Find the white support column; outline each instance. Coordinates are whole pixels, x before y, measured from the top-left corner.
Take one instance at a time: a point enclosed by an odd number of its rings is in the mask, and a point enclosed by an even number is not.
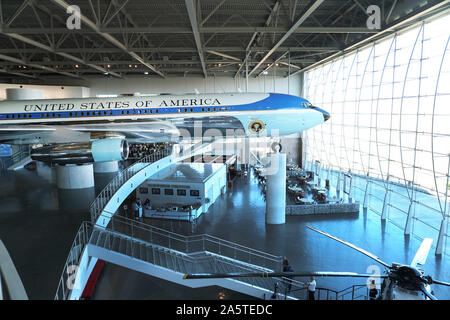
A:
[[[350,170],[349,172],[344,174],[344,183],[343,190],[344,198],[346,193],[348,200],[349,203],[352,203],[352,176]]]
[[[56,179],[56,169],[53,167],[45,163],[40,161],[36,161],[36,169],[37,175],[45,179],[51,183],[55,183]]]
[[[368,207],[368,202],[370,190],[370,185],[371,181],[370,179],[369,172],[366,177],[366,185],[363,204],[363,209],[367,209]]]
[[[448,217],[445,217],[442,221],[437,242],[435,254],[437,255],[441,255],[444,253],[445,237],[447,233],[448,225]]]
[[[67,165],[63,166],[57,165],[56,168],[56,183],[58,188],[63,189],[75,189],[90,188],[94,187],[94,175],[93,164],[84,164],[82,165]]]
[[[412,232],[413,223],[413,219],[415,215],[415,201],[411,199],[410,204],[408,210],[407,218],[406,220],[404,232],[405,235],[410,235]]]
[[[341,171],[338,171],[338,174],[336,186],[336,197],[339,198],[340,198],[340,194],[341,188],[340,190],[341,178]]]
[[[390,199],[390,188],[389,175],[387,178],[387,186],[383,202],[381,217],[382,220],[386,220],[386,219],[388,215]]]
[[[118,171],[119,169],[119,162],[117,161],[110,161],[106,162],[95,162],[94,165],[94,172],[97,173],[113,173]]]
[[[269,155],[271,165],[267,172],[266,207],[266,224],[284,224],[286,215],[286,153],[274,153]]]

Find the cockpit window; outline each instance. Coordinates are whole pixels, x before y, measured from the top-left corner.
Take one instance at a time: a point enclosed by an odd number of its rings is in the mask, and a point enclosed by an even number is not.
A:
[[[302,105],[303,107],[307,108],[311,108],[314,106],[309,102],[303,102]]]

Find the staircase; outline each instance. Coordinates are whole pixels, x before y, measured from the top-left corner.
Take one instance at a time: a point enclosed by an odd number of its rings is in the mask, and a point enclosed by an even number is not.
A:
[[[88,246],[89,255],[92,255],[102,260],[157,277],[186,286],[195,288],[216,285],[259,298],[263,299],[271,296],[276,282],[282,284],[285,280],[274,278],[242,278],[238,280],[230,279],[215,279],[187,280],[182,277],[187,273],[214,273],[271,272],[275,270],[236,260],[207,251],[188,253],[179,251],[144,241],[105,229],[94,227]],[[288,296],[287,299],[297,299],[292,296]]]
[[[8,170],[13,171],[20,169],[27,165],[29,163],[33,161],[30,156],[30,146],[26,145],[19,145],[17,151],[13,154],[11,156],[11,163],[13,164],[8,167]]]

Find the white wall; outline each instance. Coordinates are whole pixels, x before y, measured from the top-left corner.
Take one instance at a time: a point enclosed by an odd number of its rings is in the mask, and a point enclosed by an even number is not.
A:
[[[186,93],[194,93],[196,88],[201,93],[216,93],[231,92],[246,91],[246,83],[245,78],[219,77],[209,77],[205,79],[202,77],[170,77],[164,78],[152,76],[145,77],[141,76],[128,76],[123,79],[106,77],[102,78],[88,78],[91,96],[95,96],[101,94],[112,94],[135,93],[148,94],[171,93],[177,94]],[[288,93],[296,95],[300,95],[302,85],[300,76],[291,76],[290,78],[266,76],[262,76],[257,78],[249,78],[249,92],[265,92]]]
[[[0,83],[0,100],[6,99],[6,88],[30,88],[43,90],[45,99],[90,97],[94,97],[98,95],[111,94],[136,93],[147,94],[172,93],[176,94],[189,93],[194,93],[196,89],[201,93],[212,93],[235,92],[246,92],[246,83],[245,78],[239,77],[235,79],[231,77],[209,77],[205,80],[202,76],[176,77],[171,76],[164,79],[156,76],[135,76],[131,75],[121,79],[110,77],[86,77],[83,86],[49,85],[5,84]],[[298,75],[289,78],[268,76],[263,76],[256,78],[250,77],[248,82],[249,84],[248,92],[265,92],[288,93],[301,96],[302,78]]]
[[[43,91],[45,99],[70,98],[75,98],[88,97],[90,96],[89,92],[90,92],[89,88],[78,86],[63,86],[37,85],[15,84],[4,84],[0,83],[0,100],[6,99],[6,89],[11,88],[20,88],[39,89]]]

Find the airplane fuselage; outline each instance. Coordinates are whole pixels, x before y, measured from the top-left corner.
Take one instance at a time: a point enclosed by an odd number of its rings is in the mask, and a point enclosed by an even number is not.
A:
[[[21,100],[0,102],[0,130],[3,125],[45,125],[58,126],[63,125],[67,127],[87,124],[91,126],[96,123],[104,124],[111,123],[135,122],[140,125],[150,121],[161,121],[172,124],[177,128],[192,131],[198,122],[203,128],[202,134],[208,129],[224,130],[228,129],[241,130],[242,134],[250,136],[262,136],[285,135],[308,129],[324,122],[329,114],[322,110],[314,107],[306,100],[296,96],[283,94],[255,93],[230,93],[228,94],[202,94],[178,95],[138,96],[107,98],[58,99],[46,100]]]

